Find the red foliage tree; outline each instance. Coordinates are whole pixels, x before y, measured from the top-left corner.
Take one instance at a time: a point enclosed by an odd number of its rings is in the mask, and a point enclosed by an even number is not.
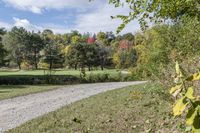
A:
[[[123,41],[120,41],[119,45],[119,49],[129,49],[133,44],[133,42],[131,41],[125,40],[121,40]]]
[[[89,44],[93,44],[95,41],[95,40],[93,37],[89,37],[87,40],[88,45]]]

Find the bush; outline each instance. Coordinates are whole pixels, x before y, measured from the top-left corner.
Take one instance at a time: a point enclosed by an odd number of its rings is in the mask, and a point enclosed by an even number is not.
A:
[[[91,73],[85,76],[86,77],[81,76],[65,75],[54,75],[54,72],[49,73],[49,71],[45,72],[46,75],[12,75],[0,76],[0,85],[28,85],[47,84],[51,84],[62,85],[69,84],[88,83],[92,83],[105,82],[109,82],[128,81],[133,81],[135,78],[130,75],[125,74],[121,74],[121,72],[120,71],[118,75],[112,76],[107,73],[99,74],[101,73],[97,74]]]
[[[95,74],[91,73],[87,76],[86,77],[86,82],[92,83],[101,82],[106,82],[113,81],[110,76],[111,75],[106,73],[102,74]]]
[[[28,85],[45,84],[68,84],[79,83],[80,81],[78,77],[69,75],[54,75],[50,76],[46,75],[45,76],[41,75],[33,75],[35,76],[31,75],[32,76],[28,75],[18,75],[14,76],[0,76],[0,85]]]

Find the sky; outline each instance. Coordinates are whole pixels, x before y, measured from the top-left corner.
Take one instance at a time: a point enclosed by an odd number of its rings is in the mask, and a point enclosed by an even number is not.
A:
[[[23,27],[30,31],[41,31],[45,29],[51,29],[55,33],[63,34],[69,32],[73,30],[77,30],[81,33],[85,33],[88,32],[93,33],[97,33],[100,31],[106,32],[107,31],[112,31],[115,33],[117,28],[120,24],[122,20],[111,19],[111,17],[120,14],[127,15],[130,9],[126,6],[122,8],[116,8],[112,5],[108,4],[108,0],[95,0],[91,2],[88,0],[0,0],[0,27],[3,27],[9,30],[14,26]],[[120,33],[122,34],[130,32],[134,33],[140,29],[139,25],[137,21],[133,21],[126,26],[126,28]]]

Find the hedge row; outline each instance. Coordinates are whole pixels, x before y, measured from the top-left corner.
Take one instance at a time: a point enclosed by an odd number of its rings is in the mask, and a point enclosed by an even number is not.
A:
[[[80,76],[66,75],[50,75],[52,76],[44,75],[14,75],[4,76],[0,76],[0,85],[30,85],[47,84],[51,84],[62,85],[81,83],[89,83],[106,82],[124,81],[128,81],[132,80],[130,77],[121,75],[111,76],[109,75],[111,74],[90,74],[83,78],[78,77]]]
[[[75,83],[80,82],[80,79],[78,77],[69,75],[54,75],[50,76],[44,75],[46,76],[38,75],[18,75],[14,76],[0,76],[0,85],[29,85],[46,84],[71,84]]]

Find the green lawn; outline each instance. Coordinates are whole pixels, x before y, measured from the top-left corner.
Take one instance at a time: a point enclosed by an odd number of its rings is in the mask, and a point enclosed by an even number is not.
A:
[[[21,71],[17,70],[1,70],[0,72],[0,76],[13,75],[43,75],[49,71],[39,70],[19,70]],[[56,70],[52,71],[53,74],[58,75],[71,75],[78,76],[80,75],[80,71],[79,70],[69,69],[67,70]],[[116,69],[105,69],[104,71],[100,70],[94,70],[85,72],[88,74],[92,73],[95,74],[108,73],[112,75],[115,75],[119,73],[120,71]]]
[[[41,92],[54,89],[58,88],[60,86],[47,86],[49,85],[43,86],[31,86],[19,85],[21,86],[17,85],[7,85],[3,86],[5,85],[0,85],[0,100],[7,99],[7,98],[11,98],[19,96],[21,96],[33,93]]]
[[[159,85],[153,84],[147,84],[143,85],[139,85],[111,91],[93,96],[89,98],[76,102],[68,106],[66,106],[56,111],[35,119],[24,124],[8,132],[13,133],[37,133],[41,132],[56,133],[94,133],[123,133],[127,132],[131,133],[135,133],[166,132],[164,133],[176,132],[177,128],[177,120],[174,120],[171,114],[171,107],[172,101],[169,96]]]

